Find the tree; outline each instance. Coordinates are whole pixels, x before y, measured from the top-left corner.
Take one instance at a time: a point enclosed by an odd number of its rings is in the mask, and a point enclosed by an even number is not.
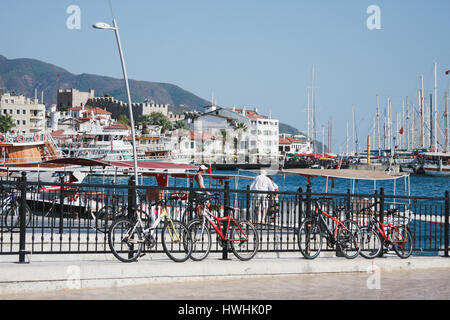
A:
[[[131,122],[130,121],[126,115],[124,114],[120,115],[120,116],[117,122],[121,124],[127,125]]]
[[[179,120],[181,121],[177,121],[174,126],[175,129],[179,129],[188,130],[190,129],[188,125],[187,126],[186,122]]]
[[[237,164],[238,152],[238,145],[242,138],[243,133],[248,131],[248,127],[245,123],[241,122],[237,122],[233,127],[233,129],[237,134],[234,139],[235,157],[235,161]]]
[[[7,114],[0,116],[0,131],[1,133],[5,133],[11,131],[12,128],[16,126],[13,118],[10,114]]]
[[[141,115],[139,121],[142,124],[146,124],[159,126],[162,128],[161,132],[163,132],[167,130],[172,130],[172,124],[169,118],[162,113],[160,112],[153,112],[149,114],[151,115]]]

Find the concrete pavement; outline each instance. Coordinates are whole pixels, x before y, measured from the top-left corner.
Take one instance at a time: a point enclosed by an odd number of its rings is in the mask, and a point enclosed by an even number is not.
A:
[[[359,257],[353,260],[337,257],[330,253],[322,253],[316,260],[307,260],[301,257],[301,253],[259,253],[254,259],[245,262],[237,260],[231,253],[230,260],[221,260],[221,254],[211,254],[206,260],[199,262],[189,261],[182,263],[174,263],[163,254],[149,254],[132,263],[123,263],[118,261],[110,254],[86,255],[33,255],[29,264],[18,264],[18,256],[0,256],[0,295],[26,293],[73,289],[106,288],[118,288],[123,286],[221,279],[238,279],[264,276],[345,273],[367,273],[379,271],[384,272],[403,270],[424,270],[429,269],[450,270],[450,259],[437,256],[428,257],[420,256],[413,256],[408,259],[403,260],[394,255],[389,255],[373,260],[369,260]]]

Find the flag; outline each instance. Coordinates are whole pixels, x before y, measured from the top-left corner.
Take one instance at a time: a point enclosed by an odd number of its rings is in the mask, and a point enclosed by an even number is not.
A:
[[[450,70],[448,70],[444,73],[447,75],[449,75],[450,71]]]
[[[399,131],[399,132],[402,136],[404,132],[403,126]]]
[[[210,164],[207,171],[208,174],[212,174],[212,168]]]

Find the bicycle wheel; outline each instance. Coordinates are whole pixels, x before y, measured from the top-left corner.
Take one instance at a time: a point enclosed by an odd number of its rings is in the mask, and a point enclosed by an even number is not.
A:
[[[337,232],[337,245],[344,256],[348,259],[352,259],[356,258],[359,254],[359,228],[356,223],[350,220],[343,221],[344,226],[340,225]]]
[[[5,217],[5,226],[7,230],[13,232],[20,228],[20,207],[17,202],[12,202],[8,207],[6,210]],[[25,207],[25,225],[27,226],[31,218],[31,211],[27,204]]]
[[[391,229],[390,240],[396,253],[400,258],[405,259],[409,257],[412,253],[413,249],[413,238],[411,233],[407,227],[403,225],[399,225]]]
[[[360,252],[361,256],[368,259],[372,259],[379,256],[382,249],[382,241],[381,237],[377,231],[372,227],[364,227],[360,229]]]
[[[210,251],[212,243],[211,234],[207,221],[202,219],[192,219],[188,226],[190,233],[192,241],[192,250],[190,258],[195,261],[200,261],[206,258]]]
[[[176,262],[182,262],[186,261],[190,257],[192,250],[192,245],[191,236],[189,231],[186,225],[180,221],[174,220],[170,220],[165,223],[162,232],[162,242],[163,248],[165,252],[169,258]]]
[[[298,235],[298,241],[299,249],[304,258],[309,259],[315,259],[320,253],[322,247],[323,239],[323,235],[322,230],[317,220],[310,218],[306,218],[301,224],[299,228]]]
[[[102,233],[106,233],[110,230],[109,229],[113,223],[117,215],[116,214],[113,210],[113,206],[104,206],[96,212],[94,213],[95,219],[95,229]]]
[[[239,259],[243,261],[247,261],[251,259],[255,256],[258,251],[259,247],[259,240],[258,233],[256,229],[253,224],[246,220],[241,220],[236,223],[238,224],[233,224],[230,233],[229,238],[230,246],[235,256]]]
[[[119,260],[123,262],[132,262],[136,260],[140,255],[142,251],[144,243],[142,234],[139,228],[135,227],[136,223],[128,219],[117,219],[113,224],[109,230],[108,235],[108,240],[109,246],[114,256]]]

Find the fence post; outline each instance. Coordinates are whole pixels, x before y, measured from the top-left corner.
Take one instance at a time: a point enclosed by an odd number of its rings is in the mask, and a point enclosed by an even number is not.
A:
[[[193,216],[193,207],[194,195],[193,186],[193,182],[194,181],[190,180],[189,189],[190,187],[189,193],[188,210],[188,217],[185,217],[186,221],[185,219],[186,224],[188,224],[190,220]]]
[[[128,201],[127,214],[127,218],[131,219],[135,219],[136,199],[137,193],[135,181],[135,177],[131,176],[129,180],[128,187]]]
[[[384,188],[380,188],[380,192],[379,197],[380,201],[379,202],[380,206],[379,207],[379,220],[380,222],[384,223],[384,209],[385,201],[384,192]],[[383,257],[384,253],[384,239],[382,236],[381,239],[382,249],[379,255],[379,257]]]
[[[61,176],[60,179],[61,186],[60,187],[60,203],[59,222],[59,234],[63,235],[63,230],[64,224],[63,226],[64,210],[64,176]]]
[[[19,263],[25,263],[26,249],[26,204],[27,206],[26,197],[26,172],[22,172],[22,174],[20,186],[21,194],[19,210],[20,235],[19,242],[20,242],[19,247]]]
[[[307,205],[307,209],[306,214],[307,212],[307,217],[311,217],[311,185],[309,181],[308,180],[307,186],[306,197]]]
[[[251,220],[250,213],[250,187],[249,184],[246,188],[246,219],[247,221]]]
[[[299,212],[298,218],[299,220],[298,225],[300,225],[302,221],[303,211],[303,190],[300,186],[297,191],[299,193],[298,198],[298,214]],[[294,219],[294,224],[295,222],[295,217]]]
[[[347,189],[346,201],[345,206],[345,219],[349,219],[354,217],[352,216],[350,216],[351,204],[351,193],[350,189]]]
[[[229,211],[228,208],[230,203],[229,186],[229,181],[225,181],[224,190],[224,216],[228,215]],[[223,241],[222,252],[222,260],[228,260],[228,241]],[[223,224],[222,229],[222,231],[225,237],[227,237],[227,224]],[[221,239],[218,241],[222,241]]]
[[[449,192],[448,189],[445,193],[445,224],[444,222],[445,230],[445,248],[444,255],[445,257],[449,257],[449,225],[450,205],[450,199]]]

